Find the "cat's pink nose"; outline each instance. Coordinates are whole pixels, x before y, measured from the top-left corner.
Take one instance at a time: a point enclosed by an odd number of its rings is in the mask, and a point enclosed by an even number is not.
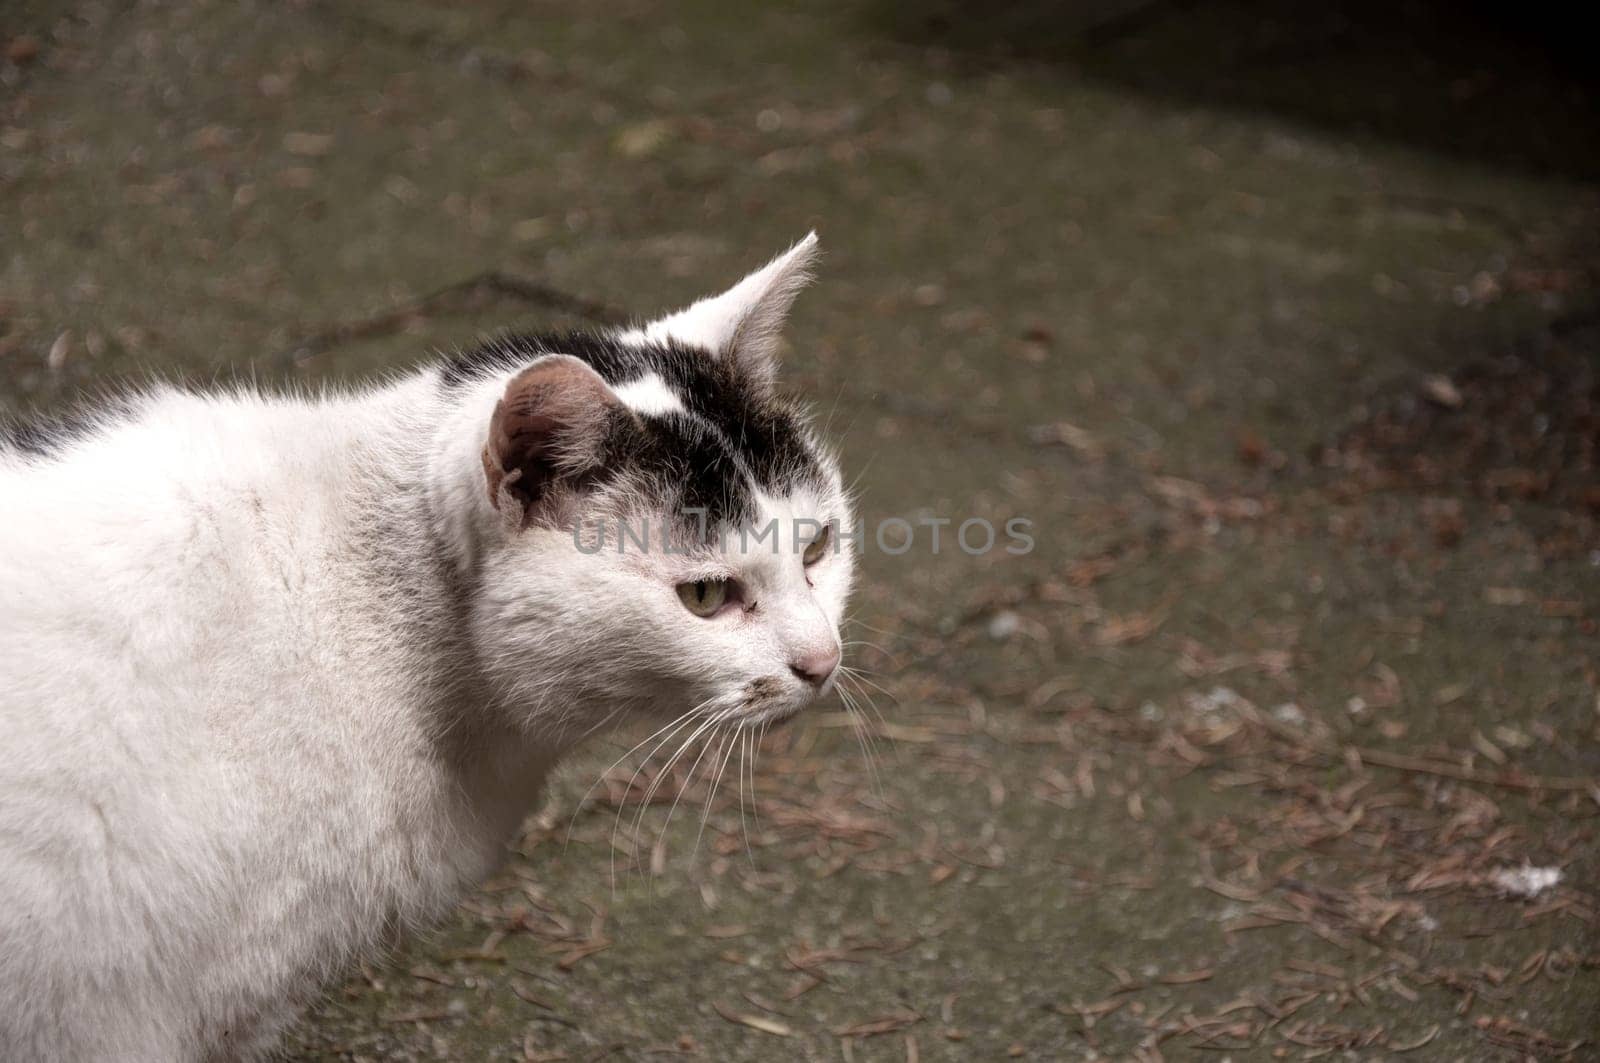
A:
[[[791,671],[801,680],[819,688],[826,683],[840,663],[841,653],[839,648],[835,647],[826,651],[807,654],[791,662]]]

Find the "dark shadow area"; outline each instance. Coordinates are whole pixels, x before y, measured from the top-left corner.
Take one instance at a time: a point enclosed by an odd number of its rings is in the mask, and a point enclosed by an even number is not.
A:
[[[1600,363],[1587,353],[1600,349],[1600,334],[1591,326],[1560,342],[1494,358],[1475,359],[1446,376],[1427,376],[1416,391],[1398,390],[1371,403],[1367,416],[1346,429],[1330,449],[1317,455],[1320,465],[1336,470],[1343,490],[1407,490],[1429,498],[1424,510],[1438,547],[1453,548],[1462,534],[1461,499],[1474,498],[1504,506],[1532,502],[1545,514],[1559,511],[1577,516],[1577,520],[1540,521],[1527,511],[1544,556],[1584,557],[1593,549],[1592,537],[1579,530],[1594,525],[1583,515],[1600,515]]]
[[[1487,165],[1586,180],[1600,179],[1600,115],[1596,108],[1597,65],[1578,8],[1555,4],[1344,1],[1315,5],[1252,0],[1108,0],[1085,2],[1006,0],[985,4],[880,0],[873,9],[878,28],[899,40],[942,48],[977,62],[1024,60],[1057,63],[1166,99],[1274,114],[1339,132],[1385,138]]]

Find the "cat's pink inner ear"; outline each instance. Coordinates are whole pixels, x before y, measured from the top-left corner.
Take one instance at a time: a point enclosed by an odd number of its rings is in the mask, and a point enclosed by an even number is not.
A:
[[[482,457],[490,503],[503,511],[507,503],[518,507],[522,525],[532,523],[562,490],[595,470],[601,461],[603,445],[615,417],[627,415],[625,406],[591,367],[571,356],[557,355],[545,357],[510,380],[493,413]]]

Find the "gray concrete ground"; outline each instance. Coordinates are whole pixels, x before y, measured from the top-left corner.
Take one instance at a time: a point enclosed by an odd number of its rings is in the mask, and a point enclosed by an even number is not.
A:
[[[303,1059],[904,1059],[1249,1058],[1595,1058],[1600,995],[1596,828],[1600,806],[1600,499],[1593,101],[1536,48],[1453,14],[1391,38],[1361,19],[1269,19],[1256,4],[999,5],[981,19],[953,5],[367,2],[11,3],[0,21],[0,400],[14,413],[62,407],[85,388],[146,373],[283,382],[362,379],[507,327],[579,322],[589,309],[526,287],[480,285],[424,297],[490,271],[637,314],[685,303],[817,227],[828,259],[794,319],[786,383],[819,403],[873,517],[1031,518],[1032,554],[868,553],[850,657],[870,675],[877,785],[839,704],[768,737],[753,775],[724,781],[700,834],[708,773],[671,775],[635,830],[636,804],[659,765],[602,772],[633,740],[604,741],[568,770],[506,866],[443,930],[335,991],[290,1046]],[[1563,869],[1560,885],[1524,900],[1495,878],[1525,864]]]

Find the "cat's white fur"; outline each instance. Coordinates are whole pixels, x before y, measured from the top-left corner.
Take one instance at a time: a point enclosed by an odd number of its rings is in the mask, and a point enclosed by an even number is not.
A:
[[[640,414],[653,415],[684,411],[682,401],[665,383],[658,374],[650,373],[633,380],[628,381],[615,387],[613,392],[629,407]]]
[[[313,398],[151,391],[98,431],[44,459],[0,448],[0,1058],[9,1061],[250,1059],[268,1051],[322,984],[407,929],[433,922],[496,865],[556,759],[585,734],[632,712],[737,711],[739,689],[760,676],[784,682],[774,713],[796,710],[817,693],[786,669],[794,655],[838,652],[838,624],[852,574],[849,552],[832,554],[807,577],[796,554],[764,544],[725,561],[761,598],[761,614],[707,622],[687,613],[672,584],[704,575],[705,558],[575,551],[569,534],[511,523],[486,494],[482,454],[487,427],[510,371],[447,392],[428,370],[365,392]],[[810,239],[738,287],[651,328],[731,355],[770,340],[813,250]],[[762,500],[770,516],[850,520],[838,484],[829,491]],[[683,408],[659,377],[617,389],[643,415]]]

